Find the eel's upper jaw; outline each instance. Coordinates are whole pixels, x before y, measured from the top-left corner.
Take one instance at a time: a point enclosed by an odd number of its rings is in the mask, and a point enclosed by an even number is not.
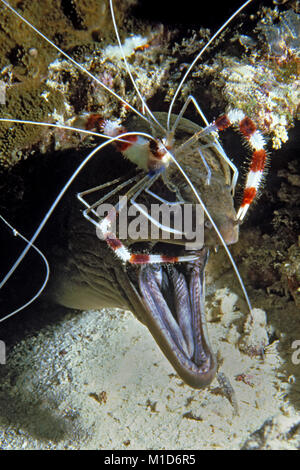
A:
[[[190,386],[197,389],[208,385],[214,378],[216,371],[216,360],[211,350],[207,334],[204,307],[205,288],[204,271],[209,251],[205,248],[197,253],[198,257],[196,261],[174,265],[144,265],[139,272],[139,292],[144,308],[143,321],[146,325],[164,354],[173,366],[181,378]]]

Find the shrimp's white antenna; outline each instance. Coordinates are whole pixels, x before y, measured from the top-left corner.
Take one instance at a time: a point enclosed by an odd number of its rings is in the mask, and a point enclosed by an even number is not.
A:
[[[107,135],[101,134],[96,132],[78,128],[70,126],[68,126],[60,124],[54,124],[45,122],[41,122],[26,120],[17,119],[5,118],[0,118],[0,122],[4,122],[22,124],[38,125],[39,126],[56,128],[68,130],[78,132],[97,137],[107,138]]]
[[[123,58],[126,68],[127,72],[136,91],[142,103],[143,109],[145,109],[149,115],[160,128],[163,132],[166,132],[166,130],[155,117],[149,108],[139,90],[130,70],[130,69],[120,38],[116,22],[113,6],[113,2],[114,1],[110,0],[110,6],[112,19],[115,31],[116,36]]]
[[[33,297],[27,302],[12,312],[5,316],[0,319],[0,323],[12,316],[16,314],[31,304],[40,296],[47,284],[49,279],[50,270],[48,262],[46,258],[42,252],[32,243],[18,231],[0,214],[0,218],[12,231],[15,236],[18,236],[26,242],[28,247],[32,247],[41,257],[45,265],[46,271],[45,277],[44,281],[42,285]],[[0,290],[15,270],[15,262],[14,264],[6,275],[0,283]]]
[[[167,129],[170,130],[170,120],[173,106],[178,95],[187,77],[194,66],[206,50],[212,43],[216,38],[227,26],[231,22],[248,4],[252,2],[252,0],[247,0],[241,7],[237,9],[217,31],[201,50],[188,68],[185,74],[177,88],[169,107],[167,121]]]
[[[54,124],[50,123],[33,121],[29,120],[14,119],[8,118],[0,118],[0,122],[4,122],[22,124],[27,124],[45,127],[49,127],[68,130],[85,134],[93,136],[107,139],[108,137],[107,135],[96,132],[83,129],[70,126],[68,126],[60,124]],[[125,140],[119,139],[120,141],[125,142],[127,141]]]
[[[54,48],[84,73],[90,77],[90,78],[101,86],[108,92],[116,98],[123,103],[140,117],[148,122],[147,118],[124,99],[111,89],[102,82],[68,54],[59,47],[40,31],[31,23],[25,18],[16,10],[5,0],[0,0],[4,5],[8,8],[18,17],[34,31]]]

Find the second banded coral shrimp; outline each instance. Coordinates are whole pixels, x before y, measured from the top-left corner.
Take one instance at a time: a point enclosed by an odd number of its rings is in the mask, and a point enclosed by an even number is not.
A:
[[[68,63],[108,95],[114,97],[124,109],[128,110],[149,127],[147,132],[137,122],[131,127],[122,123],[91,112],[81,116],[70,125],[57,121],[52,123],[21,119],[1,118],[2,122],[40,128],[58,129],[65,134],[76,131],[82,135],[103,138],[104,142],[97,144],[76,169],[62,188],[23,251],[1,282],[2,288],[32,247],[36,249],[36,240],[63,196],[84,167],[92,160],[101,156],[97,154],[112,142],[126,159],[137,167],[137,171],[133,176],[121,175],[112,181],[104,181],[88,189],[82,187],[77,196],[84,207],[83,215],[100,233],[102,241],[95,237],[97,245],[104,244],[106,248],[104,256],[108,257],[112,254],[120,269],[126,300],[121,303],[119,299],[122,294],[103,294],[107,299],[105,305],[129,307],[148,328],[163,352],[186,383],[197,388],[207,385],[214,377],[217,365],[207,337],[204,307],[204,272],[210,246],[222,245],[226,251],[238,278],[250,311],[252,307],[242,280],[227,245],[236,242],[238,237],[238,228],[255,196],[261,180],[266,158],[265,143],[264,139],[252,120],[239,110],[233,109],[209,123],[193,96],[189,95],[178,114],[172,114],[175,102],[190,72],[211,44],[227,26],[252,0],[245,2],[216,32],[200,51],[185,72],[174,94],[167,113],[159,115],[151,111],[142,95],[129,63],[128,53],[120,38],[116,21],[113,2],[109,2],[111,17],[118,43],[117,48],[136,95],[139,110],[111,88],[111,76],[106,74],[101,79],[48,38],[5,0],[0,1],[20,20],[24,28],[28,28],[61,55],[63,61]],[[170,207],[190,203],[200,206],[205,215],[207,232],[215,233],[210,240],[205,236],[203,248],[193,251],[185,250],[186,233],[159,222],[144,212],[149,221],[163,231],[181,238],[167,248],[163,236],[156,240],[150,252],[131,251],[129,238],[123,242],[111,228],[116,219],[122,215],[124,199],[142,213],[144,208],[138,201],[138,197],[145,195]],[[227,156],[216,136],[216,132],[223,131],[232,125],[238,127],[252,151],[252,159],[241,206],[236,214],[233,207],[232,200],[238,176],[238,170]],[[97,210],[100,205],[120,194],[124,196],[124,190],[126,195],[104,217],[100,218]],[[194,106],[203,122],[203,129],[186,121],[184,116],[188,106]],[[79,304],[64,292],[59,300],[62,304],[76,308]],[[47,277],[36,295],[25,304],[30,304],[38,297],[46,285],[49,273],[46,258]],[[147,48],[148,44],[138,38],[130,50]],[[2,321],[23,309],[24,305],[3,316]],[[99,307],[104,303],[101,294],[97,293]],[[103,290],[116,290],[114,286],[104,285]],[[217,197],[222,200],[216,209],[214,202]],[[59,59],[53,64],[54,69],[60,67]],[[167,249],[167,254],[158,248]]]

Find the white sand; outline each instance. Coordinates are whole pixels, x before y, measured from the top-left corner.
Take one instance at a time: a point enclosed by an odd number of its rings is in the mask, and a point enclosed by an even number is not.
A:
[[[300,403],[299,368],[291,363],[291,339],[300,339],[300,327],[294,303],[283,298],[272,310],[268,320],[268,331],[275,331],[280,337],[280,321],[284,323],[283,336],[267,347],[265,361],[241,352],[238,345],[253,341],[253,336],[242,332],[247,317],[238,309],[245,306],[231,290],[222,288],[209,297],[207,303],[210,336],[214,350],[218,352],[220,369],[228,378],[235,391],[239,409],[239,416],[235,416],[233,407],[220,388],[216,379],[208,388],[201,391],[194,390],[183,384],[161,353],[148,331],[134,317],[130,312],[114,311],[71,313],[55,325],[47,326],[15,347],[8,357],[6,366],[0,366],[1,387],[0,392],[0,449],[62,449],[238,449],[245,445],[254,448],[300,448],[299,424],[300,416],[297,411]],[[265,338],[264,314],[259,310],[256,340]],[[269,305],[273,296],[259,299]],[[236,380],[236,376],[246,374],[245,382]]]

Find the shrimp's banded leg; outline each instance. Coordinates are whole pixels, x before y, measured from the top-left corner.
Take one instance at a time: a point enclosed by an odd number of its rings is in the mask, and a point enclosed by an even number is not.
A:
[[[186,262],[197,260],[197,256],[190,255],[178,257],[164,255],[152,254],[137,253],[131,254],[128,248],[117,237],[114,232],[109,230],[111,226],[121,209],[120,205],[118,209],[114,207],[100,223],[99,221],[98,227],[102,233],[102,237],[109,247],[113,250],[116,255],[123,263],[138,264],[138,265],[145,264],[169,263]]]
[[[124,263],[137,264],[137,265],[146,264],[163,264],[183,262],[188,262],[196,260],[197,256],[190,255],[186,256],[177,257],[164,255],[150,254],[137,253],[131,254],[127,247],[119,240],[113,232],[107,232],[103,234],[104,239],[108,245],[115,253],[118,258]]]
[[[250,205],[253,201],[256,195],[262,180],[267,157],[267,153],[265,149],[266,142],[261,132],[257,128],[254,122],[250,118],[245,115],[243,111],[234,109],[216,119],[209,127],[213,130],[213,128],[220,131],[224,130],[231,126],[237,126],[253,151],[249,169],[244,190],[243,199],[237,214],[237,219],[240,223],[244,218]]]
[[[91,212],[98,217],[95,207],[108,199],[108,194],[90,206],[83,196],[91,193],[108,186],[108,184],[102,185],[80,193],[76,196],[86,207],[84,214],[85,218],[95,225],[100,232],[101,237],[114,252],[119,259],[124,263],[137,264],[147,264],[168,263],[187,262],[195,260],[197,257],[192,255],[179,257],[171,257],[166,255],[146,254],[131,254],[129,250],[121,241],[111,229],[118,215],[126,205],[128,200],[134,201],[138,194],[150,187],[160,174],[151,175],[147,174],[130,189],[108,213],[102,220],[98,221],[89,215]],[[135,177],[117,186],[110,194],[115,192],[136,180]],[[119,183],[119,179],[113,181]],[[153,222],[152,218],[149,219]]]

